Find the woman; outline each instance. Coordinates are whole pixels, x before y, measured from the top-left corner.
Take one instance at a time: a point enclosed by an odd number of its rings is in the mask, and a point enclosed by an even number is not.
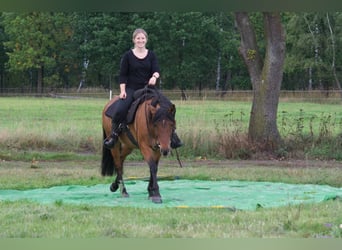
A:
[[[111,137],[104,139],[104,146],[112,149],[118,140],[118,136],[120,132],[120,124],[124,122],[131,104],[134,100],[133,95],[136,90],[143,88],[147,85],[155,85],[160,76],[159,71],[160,71],[156,56],[153,51],[147,49],[146,46],[148,36],[145,30],[138,28],[133,33],[133,37],[134,48],[126,52],[123,56],[121,60],[119,80],[120,88],[120,99],[115,103],[112,121],[112,132]],[[171,147],[176,148],[182,146],[182,143],[174,131],[171,140]]]

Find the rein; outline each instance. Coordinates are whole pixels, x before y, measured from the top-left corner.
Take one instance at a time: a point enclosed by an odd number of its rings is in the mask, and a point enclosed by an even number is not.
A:
[[[148,86],[147,84],[144,88],[144,96],[145,112],[145,118],[146,126],[150,134],[151,134],[149,123],[148,116],[148,110],[146,101],[148,100],[147,97]],[[152,141],[151,137],[149,137],[149,143],[154,151],[158,150],[158,148],[159,148],[157,144],[153,144]],[[158,91],[155,91],[155,92],[157,96],[158,100],[160,100],[160,95]]]
[[[145,117],[146,125],[150,133],[150,131],[148,117],[147,102],[146,104],[147,98],[147,90],[148,86],[147,84],[144,88],[144,95],[145,113]],[[176,148],[174,149],[176,152],[176,157],[180,167],[182,168],[183,166],[181,160],[180,160],[178,152]],[[153,150],[157,150],[158,149],[158,145],[156,145],[152,146],[152,142],[150,136],[149,138],[151,147]],[[156,91],[156,93],[159,101],[161,99],[158,91]]]

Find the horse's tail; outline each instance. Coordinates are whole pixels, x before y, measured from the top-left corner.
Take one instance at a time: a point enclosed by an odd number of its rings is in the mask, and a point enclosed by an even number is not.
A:
[[[114,164],[113,157],[111,153],[111,150],[103,146],[102,147],[102,157],[101,168],[101,172],[102,176],[112,176],[114,173]],[[103,139],[107,138],[106,137],[105,131],[103,129]]]

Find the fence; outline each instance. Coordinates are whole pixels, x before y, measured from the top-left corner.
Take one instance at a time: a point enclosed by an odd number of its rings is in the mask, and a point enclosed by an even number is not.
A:
[[[110,98],[111,91],[107,89],[97,88],[84,88],[79,91],[75,88],[63,89],[50,89],[46,90],[42,93],[36,93],[29,89],[19,88],[8,88],[6,89],[1,89],[0,93],[0,97],[20,96],[43,97],[68,98]],[[251,90],[241,91],[243,90],[226,91],[204,90],[161,90],[166,96],[172,100],[216,100],[239,101],[252,101],[253,95],[253,91]],[[301,91],[300,90],[292,91],[282,90],[280,93],[280,101],[296,101],[319,102],[342,102],[342,91],[334,90],[323,90]],[[119,94],[118,90],[113,90],[112,95],[117,95]]]

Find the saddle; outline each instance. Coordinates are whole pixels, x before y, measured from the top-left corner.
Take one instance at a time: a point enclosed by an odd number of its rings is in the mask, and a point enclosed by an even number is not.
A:
[[[140,104],[147,100],[152,99],[151,105],[155,107],[158,104],[168,105],[172,104],[162,93],[153,86],[146,86],[145,88],[141,89],[135,91],[133,96],[134,100],[131,105],[127,114],[126,119],[126,124],[130,124],[134,121],[135,115],[136,112]],[[105,115],[111,118],[113,117],[113,108],[115,104],[115,101],[114,103],[110,105],[105,113]]]
[[[135,116],[137,110],[140,104],[147,100],[153,99],[152,100],[151,105],[155,107],[158,103],[161,107],[169,107],[173,105],[170,100],[166,97],[153,86],[146,86],[145,88],[135,91],[133,96],[134,100],[131,105],[127,114],[125,122],[119,125],[119,129],[121,132],[125,132],[128,137],[134,145],[135,144],[138,148],[139,146],[135,138],[134,138],[127,125],[133,123]],[[105,113],[105,115],[111,118],[113,117],[114,113],[114,108],[113,108],[116,102],[115,102],[109,106]]]

